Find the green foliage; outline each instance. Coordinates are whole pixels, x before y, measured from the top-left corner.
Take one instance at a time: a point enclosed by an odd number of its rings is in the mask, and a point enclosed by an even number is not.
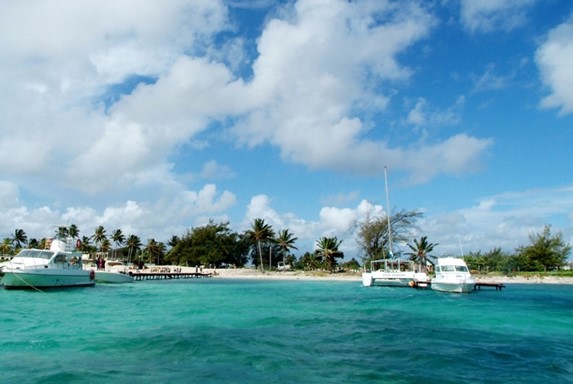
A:
[[[356,271],[360,269],[361,267],[359,262],[354,258],[351,259],[351,260],[342,264],[342,265],[340,266],[346,270]]]
[[[259,263],[256,262],[256,259],[253,260],[253,264],[259,264],[261,271],[264,271],[264,267],[262,255],[262,243],[271,241],[274,236],[274,232],[271,226],[265,223],[264,219],[256,218],[253,222],[250,230],[245,231],[246,236],[251,239],[252,243],[257,247],[259,258]]]
[[[301,269],[307,271],[312,271],[320,268],[321,264],[321,257],[315,253],[306,252],[298,261],[295,265],[295,269]]]
[[[439,244],[429,243],[427,240],[427,236],[422,236],[419,242],[416,238],[414,241],[414,245],[408,244],[408,247],[413,251],[406,254],[410,256],[410,259],[418,262],[420,267],[420,271],[427,272],[427,262],[429,261],[427,257],[429,253],[433,251],[433,249]]]
[[[317,242],[317,248],[316,254],[321,257],[322,262],[325,268],[331,272],[335,270],[337,263],[336,258],[343,258],[344,256],[343,252],[339,251],[338,249],[343,240],[337,240],[337,237],[326,237],[322,236]]]
[[[571,246],[565,243],[560,232],[554,236],[551,236],[551,227],[547,224],[541,233],[530,235],[531,245],[517,248],[517,255],[520,265],[522,271],[540,271],[557,270],[565,265],[568,256],[571,250]]]
[[[388,228],[388,220],[386,216],[371,217],[368,214],[364,221],[358,225],[357,240],[363,264],[368,264],[371,260],[389,257],[388,252],[389,233]],[[416,228],[416,221],[424,215],[417,210],[411,211],[402,210],[390,217],[392,239],[396,242],[407,242],[410,240],[409,235],[412,229]]]
[[[28,239],[26,234],[24,230],[22,229],[16,229],[11,239],[11,243],[16,246],[15,247],[15,251],[17,251],[22,248],[23,245],[27,244]]]
[[[248,237],[230,231],[229,227],[229,223],[215,223],[211,220],[209,224],[192,229],[179,239],[168,253],[166,259],[177,265],[195,266],[198,265],[211,265],[217,267],[224,265],[232,265],[240,267],[246,265],[248,252],[251,245]]]
[[[495,248],[482,255],[481,251],[469,253],[464,258],[470,270],[477,271],[480,273],[486,273],[494,271],[506,271],[511,270],[515,260],[514,256],[502,251],[501,248]]]

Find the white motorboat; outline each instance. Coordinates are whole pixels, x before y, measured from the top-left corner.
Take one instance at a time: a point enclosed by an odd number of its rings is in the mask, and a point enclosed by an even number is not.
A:
[[[426,273],[416,271],[416,263],[410,260],[396,259],[381,259],[372,261],[370,271],[362,273],[362,285],[367,287],[374,286],[388,286],[411,287],[426,287],[428,280]]]
[[[435,267],[435,277],[431,279],[431,288],[437,291],[459,293],[468,293],[473,291],[475,286],[475,282],[464,260],[460,258],[452,257],[444,257],[442,258],[438,258]]]
[[[134,278],[129,270],[127,266],[120,262],[114,261],[107,261],[105,265],[105,270],[95,270],[95,279],[97,283],[110,283],[114,284],[123,283],[134,283]]]
[[[61,287],[72,287],[93,286],[95,282],[95,275],[93,271],[84,270],[82,266],[82,253],[74,251],[77,245],[72,238],[62,235],[59,230],[60,234],[46,242],[46,249],[23,249],[10,261],[6,263],[2,269],[2,284],[9,289],[21,289],[30,288],[35,289]]]
[[[128,273],[124,273],[120,271],[95,271],[95,281],[98,283],[134,283],[134,277]]]

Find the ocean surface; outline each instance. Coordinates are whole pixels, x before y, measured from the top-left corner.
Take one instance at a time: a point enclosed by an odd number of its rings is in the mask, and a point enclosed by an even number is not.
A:
[[[41,292],[0,290],[0,383],[390,383],[573,383],[573,285],[509,285],[502,292],[488,289],[469,294],[452,294],[406,288],[362,287],[360,282],[231,280],[213,278],[142,282],[126,285],[101,285],[94,287]]]

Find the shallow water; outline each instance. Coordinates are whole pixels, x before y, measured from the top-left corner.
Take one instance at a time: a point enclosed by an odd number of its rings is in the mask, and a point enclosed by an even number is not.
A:
[[[464,382],[485,383],[573,383],[573,285],[509,285],[504,291],[487,290],[463,295],[405,288],[364,287],[358,282],[237,280],[206,279],[144,282],[126,285],[100,285],[95,287],[44,292],[0,290],[0,368],[2,382],[11,383],[260,383],[371,383],[459,383]]]

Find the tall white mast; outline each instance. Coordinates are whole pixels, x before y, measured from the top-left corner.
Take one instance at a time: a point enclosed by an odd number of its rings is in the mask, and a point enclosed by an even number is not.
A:
[[[385,189],[386,197],[386,203],[387,219],[388,235],[389,253],[390,257],[393,257],[392,246],[392,240],[390,212],[389,197],[387,178],[387,170],[385,165],[384,170]]]

